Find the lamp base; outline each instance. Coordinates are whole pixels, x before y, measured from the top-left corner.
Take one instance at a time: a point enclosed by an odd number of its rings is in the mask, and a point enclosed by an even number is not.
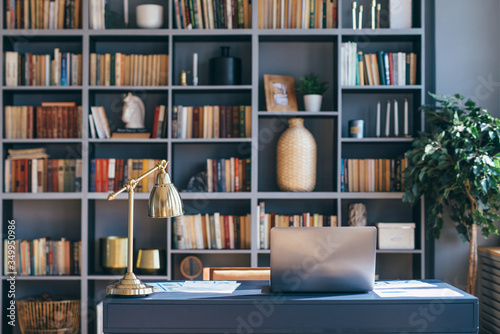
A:
[[[135,296],[139,296],[148,295],[153,293],[153,287],[147,285],[143,283],[131,272],[127,272],[122,279],[113,285],[107,286],[106,291],[107,295]]]

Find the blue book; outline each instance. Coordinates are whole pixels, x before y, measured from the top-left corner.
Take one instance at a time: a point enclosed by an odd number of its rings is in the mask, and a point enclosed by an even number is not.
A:
[[[67,53],[63,52],[61,55],[61,86],[66,86],[68,85],[67,76],[68,65],[67,62]]]
[[[224,192],[224,188],[222,184],[223,181],[222,180],[224,179],[222,171],[222,166],[225,164],[220,161],[223,159],[217,159],[217,192]]]
[[[96,178],[95,180],[96,174],[95,176],[96,170],[96,161],[95,159],[91,159],[90,164],[90,174],[89,172],[90,177],[89,192],[95,192],[96,190]]]

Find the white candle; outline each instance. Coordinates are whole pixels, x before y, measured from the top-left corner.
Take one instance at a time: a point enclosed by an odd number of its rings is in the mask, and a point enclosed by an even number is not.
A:
[[[387,103],[386,120],[386,125],[385,136],[388,137],[389,137],[390,119],[390,102],[388,99]]]
[[[394,100],[394,134],[397,138],[398,137],[399,133],[398,111],[398,104],[397,100]]]
[[[123,4],[124,8],[124,22],[126,27],[128,27],[129,20],[127,19],[129,18],[128,9],[129,5],[128,4],[128,0],[124,0]]]
[[[193,53],[193,85],[195,85],[195,87],[198,83],[197,66],[198,68],[198,55],[197,53]]]
[[[376,125],[376,137],[380,137],[380,116],[381,108],[380,101],[378,101],[377,104]]]
[[[356,27],[356,10],[357,4],[354,0],[354,2],[352,2],[352,20],[353,28],[355,31]]]
[[[408,130],[408,102],[406,98],[405,97],[404,108],[404,135],[407,136],[409,135]]]

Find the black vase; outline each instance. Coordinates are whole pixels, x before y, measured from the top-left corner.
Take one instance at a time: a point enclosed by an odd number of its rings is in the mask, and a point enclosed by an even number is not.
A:
[[[209,72],[210,85],[241,85],[241,59],[234,57],[230,57],[229,54],[230,47],[226,46],[221,46],[221,56],[217,57],[211,58],[209,64],[210,65]]]

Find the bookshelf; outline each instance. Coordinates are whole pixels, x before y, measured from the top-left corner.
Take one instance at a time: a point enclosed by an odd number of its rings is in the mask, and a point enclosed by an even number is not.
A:
[[[16,299],[47,292],[82,299],[81,334],[95,333],[95,304],[104,297],[106,286],[115,282],[120,277],[105,274],[99,264],[99,238],[112,235],[127,236],[127,196],[121,195],[113,202],[106,201],[107,193],[89,192],[90,159],[167,159],[174,184],[181,190],[185,189],[191,176],[203,170],[207,159],[237,157],[251,159],[251,191],[234,193],[181,193],[187,214],[220,212],[225,215],[252,215],[251,249],[219,250],[179,250],[172,247],[172,220],[151,221],[146,214],[148,193],[136,193],[134,221],[136,248],[166,248],[166,275],[140,276],[145,281],[182,279],[178,266],[186,255],[197,255],[205,266],[269,266],[269,250],[260,249],[257,240],[257,205],[264,200],[268,212],[291,215],[307,211],[337,216],[339,225],[347,226],[349,203],[365,203],[368,211],[368,223],[410,221],[417,223],[415,250],[377,250],[377,272],[381,278],[426,278],[426,258],[423,204],[413,208],[401,202],[402,193],[392,192],[340,192],[340,159],[395,158],[411,147],[411,138],[393,137],[374,137],[374,112],[377,101],[409,99],[411,134],[423,127],[423,120],[417,109],[425,100],[424,25],[424,0],[413,0],[413,28],[393,30],[388,28],[355,30],[350,29],[350,1],[338,0],[338,29],[258,29],[258,5],[252,6],[252,29],[179,30],[174,28],[172,2],[152,1],[164,4],[164,26],[160,29],[135,29],[135,7],[140,1],[130,1],[130,29],[90,30],[88,0],[83,0],[82,28],[58,30],[15,30],[6,28],[4,14],[0,20],[0,58],[3,65],[5,51],[49,53],[58,47],[65,51],[83,54],[82,86],[27,86],[9,87],[5,86],[4,67],[0,68],[0,105],[40,105],[42,101],[74,102],[82,107],[82,137],[74,139],[6,139],[2,130],[0,153],[5,160],[8,149],[45,147],[52,158],[82,159],[82,191],[78,193],[0,193],[0,202],[2,233],[6,236],[8,219],[16,219],[16,239],[27,239],[48,236],[53,240],[62,237],[82,241],[81,272],[80,276],[16,276]],[[365,53],[382,49],[417,53],[417,86],[341,86],[341,44],[348,41],[361,43]],[[311,193],[281,192],[276,183],[276,143],[292,117],[304,117],[306,127],[314,136],[318,145],[317,184]],[[186,139],[172,138],[172,108],[177,105],[252,105],[252,128],[250,138]],[[90,56],[92,52],[155,53],[168,53],[169,76],[167,86],[91,86],[89,79]],[[121,97],[128,91],[140,96],[146,104],[146,127],[151,131],[155,105],[167,105],[167,136],[159,139],[91,139],[87,119],[91,106],[104,105],[112,129],[120,126]],[[329,88],[323,99],[321,112],[266,112],[263,74],[293,75],[296,81],[309,72],[320,73],[320,81],[328,81]],[[242,60],[242,84],[233,86],[209,86],[208,62],[210,58],[220,56],[220,46],[231,46],[231,55]],[[192,77],[188,75],[188,86],[179,86],[181,70],[192,70],[192,52],[198,52],[199,86],[192,86]],[[366,136],[362,140],[347,137],[349,119],[365,119]],[[9,302],[4,292],[8,289],[7,276],[1,275],[2,306]],[[298,110],[304,110],[302,95],[297,95]],[[3,322],[3,333],[18,333]],[[113,11],[121,12],[120,2],[113,1]],[[369,9],[369,0],[358,1]],[[388,6],[388,1],[381,1],[383,8]],[[0,169],[3,181],[3,163]],[[3,262],[3,247],[0,253]],[[3,116],[0,125],[3,130]]]

